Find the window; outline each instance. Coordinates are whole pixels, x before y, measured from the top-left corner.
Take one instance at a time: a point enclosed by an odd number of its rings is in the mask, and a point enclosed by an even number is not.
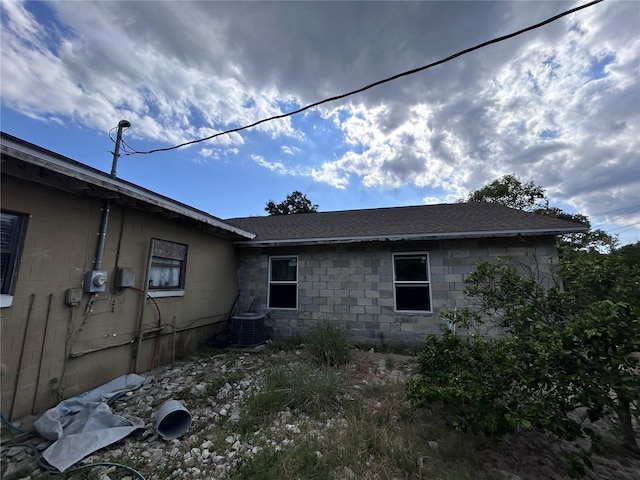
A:
[[[152,239],[152,255],[150,261],[148,287],[151,296],[163,296],[163,292],[169,295],[180,295],[184,293],[185,277],[185,270],[187,255],[187,245],[180,244],[156,239]]]
[[[150,289],[171,289],[182,288],[181,275],[183,265],[183,261],[179,260],[156,256],[153,256],[151,265],[149,285]]]
[[[18,266],[20,262],[22,246],[26,229],[27,219],[27,215],[20,213],[3,210],[0,213],[0,286],[1,290],[0,307],[6,307],[11,306],[17,277]]]
[[[410,254],[394,254],[394,275],[395,301],[396,311],[431,312],[430,285],[429,278],[428,253],[412,253]]]
[[[295,257],[271,257],[269,267],[269,308],[292,309],[297,309],[297,269],[298,259]]]

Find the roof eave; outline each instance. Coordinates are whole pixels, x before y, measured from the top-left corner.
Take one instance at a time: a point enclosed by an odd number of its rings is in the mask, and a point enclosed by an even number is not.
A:
[[[255,238],[255,235],[221,221],[203,212],[123,180],[109,176],[105,173],[72,160],[33,146],[25,142],[14,140],[3,135],[1,147],[2,154],[65,176],[79,180],[131,198],[166,210],[196,221],[213,228],[225,231],[247,239]]]
[[[410,234],[365,236],[355,237],[336,237],[301,239],[265,240],[235,241],[234,244],[240,247],[254,248],[263,247],[304,246],[338,244],[346,244],[370,242],[426,241],[460,239],[493,238],[527,236],[552,236],[586,232],[587,227],[577,227],[574,228],[538,229],[516,230],[478,231],[472,232],[454,232],[427,234]]]

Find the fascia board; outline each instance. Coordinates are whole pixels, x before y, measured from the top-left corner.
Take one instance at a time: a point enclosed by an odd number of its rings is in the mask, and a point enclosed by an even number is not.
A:
[[[80,180],[88,183],[170,211],[222,230],[228,231],[251,240],[255,235],[220,221],[206,213],[133,184],[117,178],[113,178],[103,172],[67,158],[63,159],[27,145],[3,137],[1,148],[3,154],[46,169],[56,173]]]
[[[586,227],[581,228],[551,229],[507,230],[462,232],[454,232],[431,234],[387,235],[352,237],[342,237],[276,240],[252,241],[235,241],[234,244],[240,247],[263,247],[320,245],[335,244],[345,244],[367,242],[419,241],[436,240],[467,239],[508,237],[525,236],[554,235],[563,235],[573,233],[578,233],[587,231]]]

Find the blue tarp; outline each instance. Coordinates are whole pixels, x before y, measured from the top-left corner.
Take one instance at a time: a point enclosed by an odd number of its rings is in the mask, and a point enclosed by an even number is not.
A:
[[[62,472],[88,455],[125,437],[139,428],[144,428],[144,421],[137,417],[124,417],[112,413],[108,405],[124,394],[137,389],[153,379],[134,374],[128,374],[117,378],[101,386],[61,402],[55,407],[48,410],[35,422],[34,426],[40,435],[54,442],[43,453],[43,457],[48,463]]]

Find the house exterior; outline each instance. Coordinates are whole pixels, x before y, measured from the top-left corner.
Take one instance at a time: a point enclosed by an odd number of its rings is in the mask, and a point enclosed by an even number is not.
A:
[[[332,321],[346,328],[353,341],[375,344],[414,344],[422,342],[426,334],[441,332],[447,322],[438,315],[442,311],[465,306],[464,279],[480,261],[505,258],[551,282],[556,260],[555,235],[587,231],[583,225],[485,202],[463,203],[227,219],[227,223],[255,234],[254,239],[241,239],[234,241],[239,253],[239,276],[241,308],[251,304],[254,311],[265,312],[267,326],[274,338],[286,338],[297,334],[304,336],[310,327],[319,322]]]
[[[318,322],[333,321],[347,328],[354,342],[419,344],[427,333],[438,333],[444,324],[438,312],[465,305],[462,281],[480,260],[509,258],[544,275],[552,273],[556,256],[555,235],[585,231],[582,225],[486,203],[420,206],[276,216],[221,219],[12,136],[0,132],[2,187],[0,191],[1,255],[0,334],[2,414],[11,419],[43,411],[59,401],[105,383],[123,374],[142,372],[192,353],[224,329],[238,297],[242,309],[264,313],[271,337],[282,338],[305,333]]]
[[[253,235],[205,213],[9,135],[1,133],[1,162],[2,292],[0,296],[2,385],[1,391],[2,413],[13,418],[41,411],[66,398],[103,384],[123,374],[141,372],[191,353],[223,328],[237,296],[237,257],[232,241],[250,239]]]

